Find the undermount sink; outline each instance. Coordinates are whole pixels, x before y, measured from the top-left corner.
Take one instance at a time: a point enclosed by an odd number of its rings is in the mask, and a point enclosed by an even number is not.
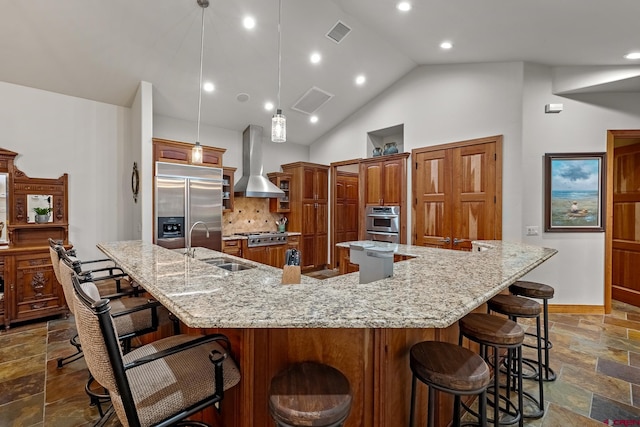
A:
[[[214,258],[201,259],[199,260],[203,262],[230,271],[241,271],[250,269],[254,268],[254,266],[238,262],[229,258],[223,257],[218,257]]]
[[[233,272],[246,270],[254,268],[254,267],[249,265],[237,263],[225,263],[227,264],[223,264],[215,265],[218,267]]]

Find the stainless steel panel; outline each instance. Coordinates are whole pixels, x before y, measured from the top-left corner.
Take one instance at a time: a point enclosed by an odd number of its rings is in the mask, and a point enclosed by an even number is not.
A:
[[[222,169],[209,167],[177,164],[172,163],[156,162],[156,176],[163,176],[187,178],[195,178],[217,180],[222,180]]]
[[[207,226],[210,237],[206,238],[207,230],[203,225],[196,225],[192,232],[187,235],[187,239],[191,239],[191,247],[204,247],[216,250],[221,252],[222,232],[222,180],[215,180],[190,179],[188,189],[188,197],[189,202],[188,209],[188,232],[197,221],[203,221]]]
[[[186,181],[182,178],[156,177],[156,217],[181,217],[185,216],[185,195]]]
[[[365,239],[368,240],[385,242],[394,243],[400,243],[399,233],[390,233],[371,231],[367,231],[366,234]]]

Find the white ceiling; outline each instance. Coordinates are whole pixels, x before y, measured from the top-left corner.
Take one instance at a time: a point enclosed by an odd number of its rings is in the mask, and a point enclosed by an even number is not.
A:
[[[555,66],[615,66],[631,65],[622,55],[640,49],[638,23],[640,0],[413,0],[413,10],[404,14],[395,9],[396,0],[282,0],[282,74],[281,105],[288,120],[288,141],[307,145],[349,116],[417,65],[478,62],[526,61]],[[0,0],[0,80],[12,83],[128,107],[141,80],[153,83],[154,113],[196,122],[197,114],[201,11],[195,0]],[[270,128],[270,115],[263,107],[265,100],[277,101],[278,0],[212,0],[205,13],[204,79],[214,81],[217,90],[202,95],[202,123],[240,131],[250,123]],[[319,122],[311,125],[307,116],[289,108],[314,85],[336,96],[317,111]],[[339,45],[324,36],[339,19],[353,30]],[[248,31],[242,27],[241,20],[248,13],[257,19],[256,29]],[[308,57],[314,49],[323,55],[322,63],[312,66]],[[353,79],[361,72],[368,76],[365,86],[356,87]],[[438,44],[446,38],[455,44],[451,51],[441,51]],[[243,103],[236,100],[238,93],[248,93],[251,99]]]

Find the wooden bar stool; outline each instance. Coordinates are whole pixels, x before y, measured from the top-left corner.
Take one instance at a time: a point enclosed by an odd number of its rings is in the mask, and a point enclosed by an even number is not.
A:
[[[279,373],[272,379],[269,394],[269,401],[270,413],[278,427],[337,427],[342,426],[349,414],[351,407],[352,397],[348,380],[340,371],[330,366],[314,362],[295,363]]]
[[[544,401],[543,382],[542,375],[538,375],[542,370],[542,347],[540,318],[541,308],[539,303],[530,299],[513,295],[503,294],[499,294],[490,299],[487,304],[489,310],[495,312],[506,315],[512,320],[517,322],[517,318],[535,318],[536,322],[536,334],[530,334],[536,338],[536,345],[522,344],[537,349],[537,359],[534,365],[523,358],[523,362],[533,369],[534,374],[529,376],[522,374],[524,378],[538,379],[538,399],[534,398],[531,394],[523,390],[519,392],[536,405],[538,410],[529,414],[522,411],[525,418],[541,418],[544,414]],[[507,366],[508,378],[512,373],[512,367]]]
[[[522,415],[523,397],[522,393],[517,393],[518,406],[516,407],[511,400],[511,382],[507,379],[505,386],[505,395],[500,394],[499,370],[500,362],[500,349],[507,349],[507,365],[511,367],[514,351],[517,370],[517,383],[516,390],[522,390],[522,345],[524,338],[524,331],[521,326],[511,320],[490,314],[476,313],[470,313],[458,321],[460,331],[459,344],[463,344],[463,337],[480,344],[480,354],[484,355],[488,364],[494,366],[493,383],[488,389],[488,394],[494,400],[489,400],[488,404],[493,407],[493,419],[487,420],[496,426],[501,425],[511,425],[517,423],[522,427],[524,419]],[[488,361],[488,347],[493,348],[493,362]],[[511,418],[500,422],[500,413],[502,413]],[[504,409],[499,403],[504,401]],[[472,409],[466,408],[469,412],[473,413]]]
[[[435,423],[435,389],[455,395],[453,426],[460,426],[460,396],[465,395],[479,395],[479,422],[481,426],[487,426],[486,411],[486,389],[490,382],[490,371],[488,366],[480,356],[465,348],[450,343],[433,341],[425,341],[413,345],[410,351],[410,367],[412,371],[412,388],[409,427],[413,427],[416,395],[416,380],[418,379],[428,386],[428,427],[433,427]]]
[[[551,369],[549,361],[549,350],[553,347],[552,343],[549,339],[548,312],[548,300],[554,297],[554,288],[548,285],[527,281],[517,281],[509,287],[510,292],[515,295],[536,299],[541,299],[543,302],[543,330],[544,334],[542,340],[544,343],[544,352],[543,367],[545,373],[543,379],[545,381],[556,381],[556,373]]]

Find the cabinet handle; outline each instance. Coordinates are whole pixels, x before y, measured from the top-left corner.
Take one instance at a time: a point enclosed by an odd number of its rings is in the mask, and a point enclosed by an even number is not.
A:
[[[454,238],[453,244],[456,245],[463,242],[464,239],[460,239]]]
[[[438,241],[445,244],[449,244],[451,240],[450,241],[450,237],[447,237],[445,238]]]

